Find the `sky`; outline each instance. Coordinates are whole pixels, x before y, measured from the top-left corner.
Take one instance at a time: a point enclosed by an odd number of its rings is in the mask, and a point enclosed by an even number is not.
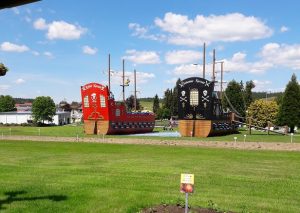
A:
[[[103,0],[99,1],[43,0],[38,2],[9,9],[0,10],[1,31],[0,36],[0,63],[4,63],[10,71],[0,79],[0,94],[21,98],[34,98],[38,96],[50,96],[57,103],[63,100],[70,102],[81,101],[80,86],[93,82],[108,84],[108,54],[111,54],[111,67],[112,91],[117,99],[122,99],[121,82],[122,60],[125,59],[125,77],[130,79],[130,84],[126,89],[126,96],[133,94],[133,70],[137,71],[137,87],[139,97],[154,97],[157,93],[161,98],[167,88],[173,88],[177,79],[183,79],[194,76],[202,78],[202,59],[203,43],[206,42],[206,78],[210,80],[212,71],[211,65],[213,48],[216,50],[216,60],[224,62],[224,82],[233,80],[246,82],[253,80],[256,86],[253,91],[275,92],[283,91],[294,72],[299,78],[300,62],[300,2],[290,0],[220,0],[216,1],[202,0],[153,0],[149,1],[133,0]],[[216,66],[216,80],[220,82],[220,62]],[[215,90],[219,90],[218,82]]]

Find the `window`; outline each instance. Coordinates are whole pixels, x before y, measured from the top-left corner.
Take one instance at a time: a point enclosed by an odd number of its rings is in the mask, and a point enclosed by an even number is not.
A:
[[[104,108],[106,107],[105,96],[104,95],[100,95],[100,105],[103,109]]]
[[[120,109],[116,109],[115,115],[118,117],[120,116]]]
[[[89,100],[88,96],[85,96],[84,99],[84,107],[88,108],[89,106]]]
[[[198,106],[199,102],[199,93],[197,89],[191,89],[190,94],[190,105],[193,106]]]

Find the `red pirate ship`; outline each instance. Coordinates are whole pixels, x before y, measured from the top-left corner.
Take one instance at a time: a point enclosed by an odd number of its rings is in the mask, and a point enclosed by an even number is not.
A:
[[[123,63],[123,84],[121,85],[123,88],[123,102],[116,102],[110,90],[110,58],[109,60],[109,67],[108,71],[109,81],[109,87],[98,83],[89,83],[81,87],[82,104],[83,112],[84,126],[84,130],[86,134],[107,134],[111,135],[116,134],[130,134],[152,132],[154,128],[155,124],[155,115],[151,112],[127,112],[124,100],[124,89],[126,85],[124,81],[124,60]],[[135,86],[136,84],[136,71],[135,74]],[[136,97],[136,91],[135,93],[135,99]]]

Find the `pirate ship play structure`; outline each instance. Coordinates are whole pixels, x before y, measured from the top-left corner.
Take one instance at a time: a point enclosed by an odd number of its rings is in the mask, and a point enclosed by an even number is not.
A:
[[[86,134],[130,134],[152,132],[155,124],[155,117],[153,113],[149,112],[127,112],[125,104],[125,91],[124,91],[126,84],[124,80],[124,59],[123,62],[123,84],[121,85],[123,89],[123,102],[116,102],[110,90],[110,55],[109,57],[109,66],[108,71],[109,81],[109,85],[107,86],[97,83],[89,83],[81,87],[81,91],[83,112],[84,126],[84,130]],[[136,99],[136,72],[134,72],[135,86],[135,101]],[[135,105],[136,107],[136,100]]]
[[[203,78],[193,77],[181,81],[179,85],[178,92],[178,97],[179,127],[179,131],[182,136],[209,137],[210,136],[228,134],[236,132],[236,125],[232,122],[231,117],[232,113],[224,113],[222,108],[221,101],[218,97],[218,93],[214,89],[214,82],[211,82]]]
[[[186,136],[205,137],[219,135],[230,134],[236,132],[236,125],[233,119],[235,114],[231,113],[224,113],[221,102],[221,98],[218,97],[218,92],[214,91],[215,85],[215,49],[213,52],[213,66],[212,81],[205,80],[205,45],[204,43],[203,60],[203,78],[195,77],[185,79],[179,83],[178,94],[178,107],[179,131],[182,136]],[[220,83],[221,87],[219,95],[222,95],[223,71],[223,62],[221,62],[221,81]]]

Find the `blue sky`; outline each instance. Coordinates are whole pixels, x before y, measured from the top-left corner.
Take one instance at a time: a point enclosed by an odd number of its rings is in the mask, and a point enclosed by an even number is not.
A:
[[[212,49],[216,49],[217,60],[224,61],[225,81],[235,80],[240,81],[254,80],[256,86],[255,91],[283,91],[292,74],[299,75],[300,65],[300,4],[296,1],[269,1],[249,0],[239,1],[221,0],[217,1],[191,0],[187,1],[165,0],[140,1],[136,0],[118,1],[99,1],[43,0],[40,2],[0,11],[0,18],[2,29],[0,36],[0,62],[4,63],[10,70],[0,81],[0,92],[14,97],[33,98],[43,95],[50,96],[57,102],[62,100],[73,101],[80,101],[80,86],[90,82],[99,82],[107,85],[107,68],[108,54],[111,53],[112,81],[112,89],[117,99],[121,98],[120,84],[121,80],[122,59],[125,59],[126,76],[132,80],[126,91],[126,96],[133,93],[133,69],[137,70],[139,97],[163,96],[164,89],[173,87],[176,79],[202,75],[202,66],[194,66],[195,63],[202,64],[202,43],[207,42],[207,63],[211,62]],[[211,68],[208,64],[206,77],[210,80]],[[219,71],[216,80],[220,79]],[[221,67],[217,64],[217,71]]]

